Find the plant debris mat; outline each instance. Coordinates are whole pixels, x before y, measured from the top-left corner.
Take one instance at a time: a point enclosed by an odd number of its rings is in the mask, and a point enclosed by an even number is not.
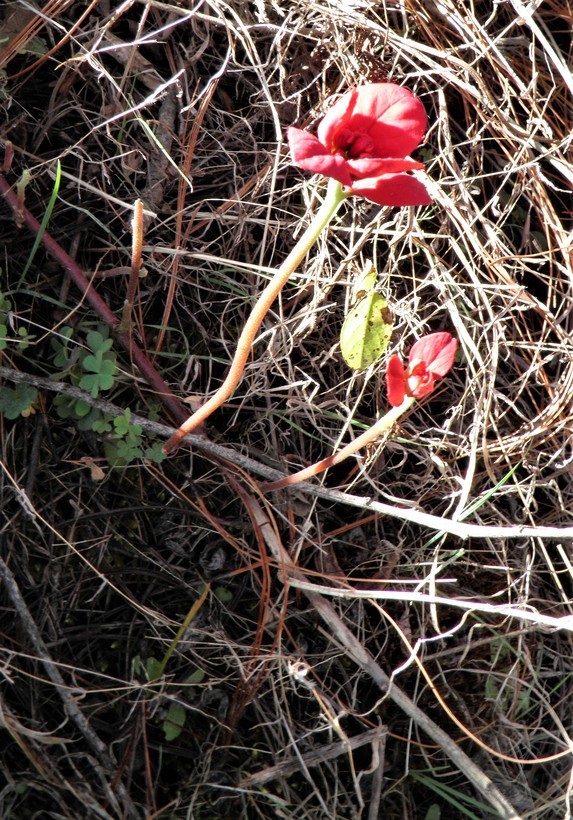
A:
[[[573,562],[573,353],[571,0],[536,2],[273,0],[15,2],[0,8],[0,401],[2,437],[0,583],[0,815],[4,818],[421,818],[567,818],[571,813]],[[428,132],[414,159],[423,162],[431,206],[391,208],[349,198],[298,269],[265,319],[238,389],[220,411],[168,458],[163,442],[222,382],[255,299],[321,204],[325,182],[292,166],[287,148],[287,126],[314,130],[331,98],[367,82],[393,82],[417,94],[428,116]],[[358,275],[371,267],[395,321],[389,352],[403,354],[425,333],[447,329],[460,341],[454,369],[385,438],[303,485],[265,494],[260,484],[300,469],[342,448],[386,412],[385,359],[353,372],[341,357],[339,339]],[[141,265],[133,277],[134,214],[141,201]]]

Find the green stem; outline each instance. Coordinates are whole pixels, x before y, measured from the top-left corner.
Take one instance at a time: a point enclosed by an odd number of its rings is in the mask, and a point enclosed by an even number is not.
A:
[[[197,614],[205,601],[210,591],[210,583],[207,583],[203,592],[198,600],[194,602],[181,626],[178,630],[176,635],[169,647],[153,676],[150,676],[150,682],[158,680],[163,676],[166,666],[169,660],[190,624]]]
[[[327,457],[316,463],[278,481],[262,485],[261,488],[263,492],[282,489],[306,480],[341,462],[367,445],[377,440],[385,432],[391,429],[399,418],[414,404],[415,398],[406,396],[401,405],[390,409],[386,414],[367,430],[337,453]]]
[[[264,319],[281,290],[318,238],[323,229],[327,226],[346,197],[341,184],[334,180],[330,180],[324,201],[314,218],[288,256],[277,270],[259,296],[238,340],[236,352],[225,380],[213,396],[182,424],[176,432],[166,443],[163,448],[166,453],[172,452],[184,437],[202,423],[231,396],[241,379],[254,341]]]

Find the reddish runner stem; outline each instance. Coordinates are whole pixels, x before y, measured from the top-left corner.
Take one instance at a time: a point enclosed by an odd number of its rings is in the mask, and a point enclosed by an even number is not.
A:
[[[297,484],[310,478],[341,462],[367,445],[375,441],[386,431],[390,430],[396,422],[412,405],[416,400],[411,397],[406,397],[401,405],[393,408],[367,430],[337,453],[331,455],[291,475],[277,481],[261,485],[261,490],[265,492],[277,490]]]
[[[163,452],[170,453],[178,446],[184,437],[202,423],[230,397],[241,380],[254,340],[264,319],[278,295],[290,277],[316,241],[321,232],[331,220],[345,196],[340,183],[330,180],[325,199],[320,209],[291,252],[278,269],[259,296],[237,342],[237,348],[226,378],[213,396],[182,424],[176,432],[164,445]]]

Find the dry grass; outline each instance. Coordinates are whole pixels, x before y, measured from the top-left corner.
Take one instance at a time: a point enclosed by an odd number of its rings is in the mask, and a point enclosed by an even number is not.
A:
[[[191,446],[166,462],[142,459],[110,467],[103,447],[111,436],[57,416],[52,388],[73,400],[77,388],[54,362],[54,342],[66,324],[75,328],[70,350],[81,356],[87,331],[103,324],[53,258],[40,249],[23,277],[34,239],[2,204],[2,291],[12,303],[6,320],[12,341],[21,327],[34,338],[25,350],[10,340],[1,359],[4,390],[18,377],[39,389],[34,415],[3,420],[1,594],[1,817],[175,817],[391,818],[476,817],[569,818],[572,806],[571,665],[573,495],[571,438],[573,381],[572,142],[571,2],[406,0],[402,3],[208,0],[195,4],[50,1],[37,16],[16,0],[0,20],[1,138],[15,156],[3,173],[12,188],[26,169],[25,205],[41,222],[52,194],[58,158],[63,176],[47,228],[118,316],[126,296],[133,202],[141,197],[146,207],[143,261],[148,273],[139,285],[131,335],[177,396],[201,399],[220,383],[255,295],[317,206],[324,184],[290,167],[283,129],[318,121],[328,97],[366,80],[400,82],[422,97],[431,126],[421,151],[435,203],[427,209],[384,209],[359,201],[347,202],[269,316],[239,391],[205,431],[215,444]],[[404,350],[426,330],[449,329],[459,337],[462,352],[455,370],[382,446],[336,468],[311,486],[263,498],[255,481],[307,465],[335,450],[385,411],[384,364],[352,376],[338,354],[337,339],[354,276],[372,258],[396,318],[395,349]],[[129,407],[152,433],[166,435],[154,422],[177,423],[118,347],[122,376],[105,395],[112,415]]]

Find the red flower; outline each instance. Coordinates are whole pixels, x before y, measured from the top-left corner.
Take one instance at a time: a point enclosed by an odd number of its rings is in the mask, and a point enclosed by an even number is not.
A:
[[[456,339],[446,332],[437,332],[423,337],[412,346],[409,356],[409,363],[406,369],[398,355],[393,355],[388,362],[386,376],[387,380],[388,398],[391,405],[396,407],[400,406],[406,396],[421,398],[430,393],[434,389],[435,381],[447,374],[453,365],[458,343]]]
[[[429,204],[431,199],[424,185],[416,179],[402,172],[424,168],[422,164],[407,157],[418,145],[424,136],[427,122],[422,102],[408,90],[392,83],[376,83],[352,89],[342,96],[328,111],[318,126],[317,136],[291,126],[287,132],[293,163],[304,170],[334,178],[353,193],[381,205],[399,206]]]

